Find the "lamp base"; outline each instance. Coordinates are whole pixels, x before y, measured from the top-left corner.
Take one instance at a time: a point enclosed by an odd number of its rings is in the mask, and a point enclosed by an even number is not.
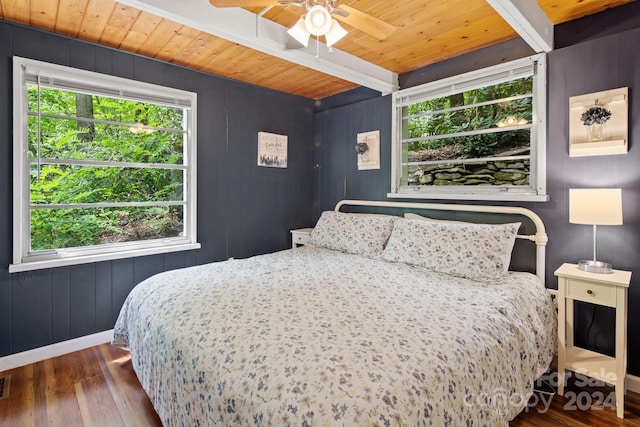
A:
[[[590,260],[580,260],[578,263],[578,269],[589,272],[594,273],[598,273],[609,274],[613,272],[612,265],[608,263],[600,261]]]

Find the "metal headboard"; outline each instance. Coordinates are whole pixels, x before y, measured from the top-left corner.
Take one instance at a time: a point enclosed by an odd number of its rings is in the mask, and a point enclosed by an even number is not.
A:
[[[341,200],[335,207],[334,211],[340,211],[341,207],[348,205],[351,206],[360,206],[433,210],[474,212],[504,214],[510,214],[521,215],[530,219],[536,228],[536,233],[532,235],[518,235],[517,237],[535,242],[536,248],[536,274],[544,285],[545,283],[545,252],[548,239],[544,224],[539,216],[531,210],[520,207],[479,205],[447,204],[420,203],[414,202],[395,202],[381,201],[359,200]]]

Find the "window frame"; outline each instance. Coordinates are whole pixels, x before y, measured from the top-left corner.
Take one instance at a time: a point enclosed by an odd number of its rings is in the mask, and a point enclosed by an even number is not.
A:
[[[513,201],[531,201],[540,202],[549,200],[546,190],[546,141],[547,79],[546,54],[538,54],[524,58],[473,71],[398,91],[392,94],[392,137],[391,190],[386,196],[390,198],[478,200]],[[459,93],[527,76],[533,76],[532,113],[530,148],[530,184],[526,186],[511,187],[493,186],[448,186],[442,187],[418,185],[401,186],[402,173],[403,131],[403,110],[410,104]]]
[[[197,190],[196,186],[197,146],[197,94],[186,91],[44,62],[13,56],[13,262],[9,266],[9,272],[26,271],[164,253],[197,249],[201,247],[197,240]],[[184,226],[185,236],[135,241],[30,252],[31,199],[30,190],[30,160],[28,156],[28,107],[27,90],[29,86],[29,79],[34,73],[53,80],[55,87],[71,91],[152,103],[162,103],[168,106],[183,108],[186,112],[185,123],[183,185]]]

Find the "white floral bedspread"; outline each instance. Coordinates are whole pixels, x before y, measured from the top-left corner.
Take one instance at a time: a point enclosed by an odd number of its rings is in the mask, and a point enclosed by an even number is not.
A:
[[[137,285],[128,297],[115,325],[114,344],[131,350],[134,369],[165,426],[417,426],[506,425],[526,404],[536,378],[549,366],[556,341],[556,316],[550,297],[534,275],[513,272],[499,284],[484,284],[398,263],[391,263],[308,246],[278,253],[193,267],[159,274]]]

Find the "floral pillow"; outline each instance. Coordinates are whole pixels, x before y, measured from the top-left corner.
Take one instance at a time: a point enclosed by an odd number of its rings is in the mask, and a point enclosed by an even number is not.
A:
[[[394,223],[399,217],[388,215],[345,213],[333,211],[324,211],[310,235],[309,245],[321,247],[371,257],[375,257],[381,254],[393,228]]]
[[[410,219],[411,219],[436,222],[457,223],[469,223],[467,222],[454,220],[436,219],[413,213],[405,213],[403,218]]]
[[[520,223],[492,225],[457,222],[438,222],[413,219],[400,219],[395,222],[394,228],[381,258],[388,261],[405,263],[425,267],[431,270],[480,281],[490,281],[498,279],[507,273],[514,243]]]

